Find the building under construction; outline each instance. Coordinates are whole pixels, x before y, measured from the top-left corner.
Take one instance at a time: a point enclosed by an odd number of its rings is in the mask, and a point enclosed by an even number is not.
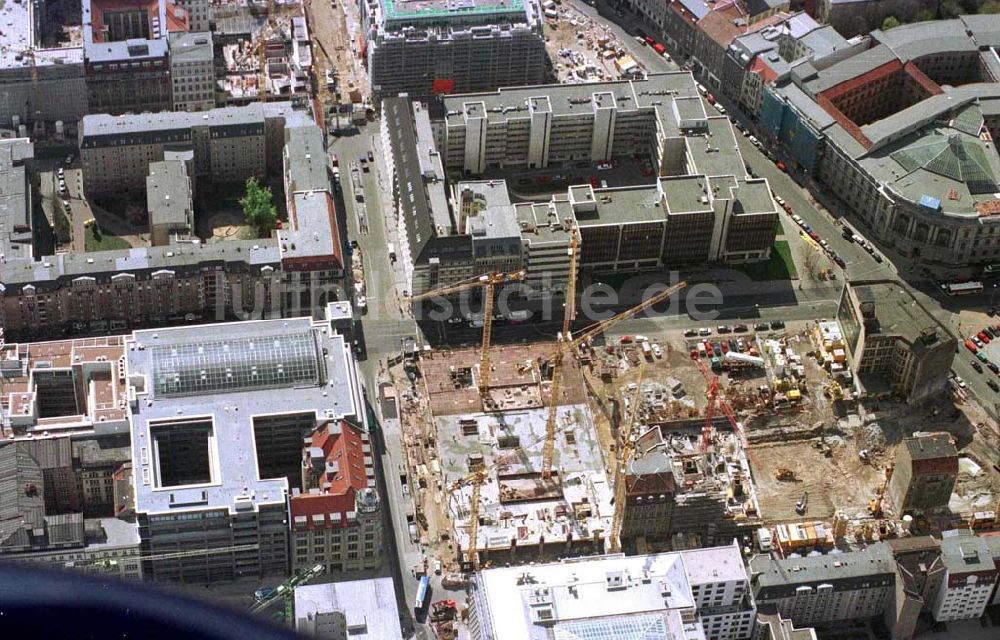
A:
[[[621,535],[623,540],[643,538],[648,542],[670,542],[674,549],[700,547],[729,539],[741,532],[748,532],[760,523],[758,505],[748,463],[740,440],[735,433],[717,432],[714,445],[704,452],[699,445],[698,426],[693,424],[686,429],[677,425],[652,426],[637,438],[633,456],[625,465],[626,498]]]
[[[555,471],[550,478],[543,478],[541,460],[546,431],[547,410],[540,409],[499,413],[444,416],[436,419],[442,477],[445,486],[450,487],[473,471],[484,470],[487,476],[479,489],[478,527],[475,541],[470,541],[470,505],[474,492],[474,487],[464,486],[449,495],[447,509],[454,526],[456,541],[461,549],[468,550],[473,543],[481,561],[533,560],[548,550],[553,555],[604,552],[612,514],[612,491],[604,470],[604,460],[590,412],[586,405],[559,406],[557,417]]]

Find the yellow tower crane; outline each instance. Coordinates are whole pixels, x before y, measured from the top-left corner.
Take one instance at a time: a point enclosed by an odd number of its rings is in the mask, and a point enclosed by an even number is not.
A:
[[[626,497],[626,487],[627,465],[634,450],[633,433],[639,411],[644,368],[640,365],[640,373],[631,402],[631,411],[625,423],[624,428],[619,433],[620,442],[614,476],[614,505],[612,525],[610,530],[611,540],[611,552],[618,552],[621,548],[621,533]]]
[[[599,334],[668,298],[686,287],[687,282],[680,282],[654,295],[637,305],[601,322],[596,323],[582,332],[575,338],[569,337],[568,332],[562,334],[557,348],[548,358],[552,365],[552,382],[550,388],[549,408],[546,427],[546,438],[543,448],[543,455],[541,473],[542,478],[547,479],[552,476],[552,464],[554,453],[556,422],[560,384],[562,359],[566,353],[572,352]]]
[[[408,298],[412,302],[450,295],[474,288],[484,287],[483,297],[484,305],[483,329],[478,382],[478,386],[485,410],[487,408],[489,384],[491,333],[496,286],[507,283],[522,281],[525,277],[525,270],[509,273],[497,272],[476,276],[459,282]]]

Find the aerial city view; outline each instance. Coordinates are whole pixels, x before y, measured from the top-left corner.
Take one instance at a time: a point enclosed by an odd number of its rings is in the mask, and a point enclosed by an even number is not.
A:
[[[39,638],[322,638],[342,640],[1000,640],[1000,153],[1000,0],[0,0],[0,630],[30,629]]]

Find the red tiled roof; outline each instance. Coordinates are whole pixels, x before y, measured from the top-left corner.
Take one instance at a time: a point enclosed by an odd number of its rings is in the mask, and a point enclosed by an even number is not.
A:
[[[168,1],[166,8],[167,33],[180,32],[187,32],[190,30],[189,17],[189,11]]]
[[[304,493],[290,498],[290,509],[294,530],[318,528],[319,524],[314,524],[313,515],[323,515],[323,527],[339,527],[347,525],[346,513],[355,510],[355,494],[368,486],[364,447],[369,438],[359,428],[341,420],[339,433],[332,433],[329,423],[318,429],[311,435],[311,442],[307,446],[321,449],[327,462],[337,462],[337,473],[325,472],[321,479],[318,493]],[[296,526],[294,520],[298,516],[307,516],[306,526]]]
[[[747,31],[746,21],[747,15],[741,6],[734,2],[711,11],[697,23],[699,28],[709,37],[725,49],[735,37],[741,35]],[[737,26],[736,21],[741,18],[744,24]]]

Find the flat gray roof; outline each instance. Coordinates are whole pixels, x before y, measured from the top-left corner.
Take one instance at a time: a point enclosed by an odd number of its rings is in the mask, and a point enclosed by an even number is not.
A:
[[[482,199],[484,208],[477,213],[466,218],[466,227],[463,231],[472,235],[476,238],[487,238],[510,237],[518,236],[520,231],[504,180],[460,181],[454,190],[459,199],[466,189]]]
[[[915,299],[898,284],[885,282],[866,284],[850,284],[851,288],[860,303],[874,303],[877,325],[866,330],[869,335],[898,335],[911,342],[918,340],[922,331],[928,328],[938,328],[937,321],[923,310],[921,306],[916,303]]]
[[[32,258],[32,245],[31,186],[24,162],[33,158],[33,144],[26,138],[0,140],[0,254],[3,258],[0,263],[28,259]],[[0,283],[5,281],[0,272]]]
[[[169,34],[169,47],[171,62],[208,62],[213,60],[213,42],[211,32],[176,32]]]
[[[225,508],[231,513],[243,508],[256,509],[260,504],[283,504],[288,487],[286,479],[260,479],[254,441],[253,418],[258,416],[315,413],[317,421],[348,418],[365,425],[360,385],[349,346],[341,335],[333,333],[328,322],[313,322],[309,317],[135,331],[126,341],[126,371],[130,381],[141,380],[132,414],[131,433],[136,512],[164,514]],[[157,487],[151,424],[167,430],[173,421],[192,420],[211,420],[214,445],[210,448],[214,475],[208,484]],[[312,357],[301,353],[287,363],[295,386],[270,387],[272,392],[253,386],[252,375],[267,375],[285,364],[286,336],[312,336],[316,347]],[[163,385],[171,383],[172,375],[158,362],[163,357],[173,358],[171,366],[183,367],[180,380],[198,384],[197,367],[205,367],[202,378],[224,365],[237,380],[218,377],[218,390],[201,392],[185,387],[180,395],[164,394]],[[314,366],[319,368],[318,381],[311,383],[296,375],[293,364],[314,357]],[[210,346],[222,356],[201,355],[201,348]],[[241,386],[240,378],[250,380],[249,387]]]
[[[829,582],[867,577],[894,575],[895,563],[889,547],[883,543],[877,543],[858,551],[793,558],[779,558],[768,555],[756,555],[750,561],[749,566],[755,593],[760,589],[775,589],[782,592],[786,589],[792,592],[799,585],[821,582]]]
[[[344,615],[347,627],[353,629],[349,635],[358,640],[401,640],[402,636],[393,579],[388,577],[323,584],[298,586],[294,592],[294,609],[296,617],[296,631],[307,634],[311,628],[309,621],[324,614],[337,613]]]
[[[959,18],[948,20],[936,20],[905,24],[886,31],[875,30],[870,33],[872,39],[891,48],[901,61],[905,62],[938,53],[967,52],[975,52],[979,48],[966,31],[965,23]]]
[[[192,209],[190,182],[184,161],[156,161],[149,165],[149,174],[146,180],[146,191],[147,205],[151,224],[187,223]]]

